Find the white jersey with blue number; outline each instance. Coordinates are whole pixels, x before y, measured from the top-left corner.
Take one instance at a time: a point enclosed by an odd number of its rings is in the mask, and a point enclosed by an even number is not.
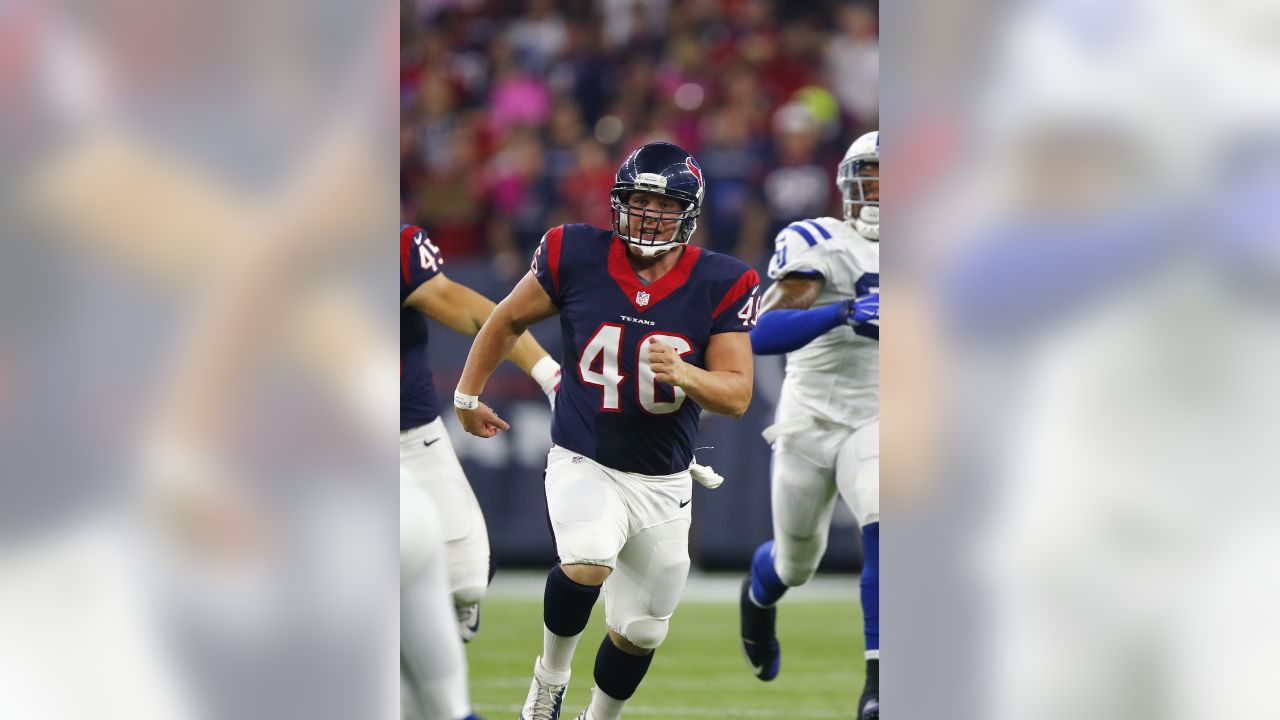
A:
[[[879,415],[879,382],[878,323],[865,327],[840,326],[820,336],[801,348],[786,355],[786,372],[780,405],[791,418],[805,415],[854,427],[858,427]],[[879,243],[862,237],[847,222],[833,218],[819,218],[794,222],[780,232],[775,241],[776,249],[768,270],[769,277],[777,281],[790,274],[819,275],[825,281],[813,307],[819,307],[850,299],[879,289]]]

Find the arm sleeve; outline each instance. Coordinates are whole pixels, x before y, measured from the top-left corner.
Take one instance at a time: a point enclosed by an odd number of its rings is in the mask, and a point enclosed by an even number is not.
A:
[[[440,250],[430,240],[425,230],[417,226],[407,225],[402,227],[400,235],[401,297],[402,303],[420,286],[440,273],[444,262]]]
[[[734,283],[728,287],[713,313],[711,335],[727,332],[748,332],[754,324],[758,307],[760,277],[755,270],[744,266],[744,270]]]
[[[554,304],[558,307],[562,307],[562,246],[564,226],[559,226],[547,231],[533,255],[530,270]]]
[[[773,310],[763,315],[750,333],[753,352],[759,355],[781,354],[797,350],[818,337],[846,322],[847,308],[844,302],[805,310],[788,309]]]

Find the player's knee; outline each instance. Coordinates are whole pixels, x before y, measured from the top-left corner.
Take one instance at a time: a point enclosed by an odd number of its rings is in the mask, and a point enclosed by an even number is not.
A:
[[[817,562],[800,562],[779,557],[775,559],[775,569],[782,582],[789,587],[797,587],[805,584],[815,575],[817,567]]]
[[[561,568],[566,577],[581,585],[592,586],[601,586],[611,573],[611,568],[604,565],[574,563],[572,564],[562,564]]]
[[[644,618],[630,622],[620,635],[629,642],[639,648],[647,650],[653,650],[659,647],[665,639],[668,631],[669,619]]]
[[[452,594],[453,599],[455,606],[461,607],[478,604],[483,601],[486,593],[486,587],[482,585],[480,586],[473,586],[456,589]]]
[[[777,543],[774,559],[774,566],[780,580],[789,587],[796,587],[807,583],[815,574],[821,557],[825,550],[825,538],[814,537],[810,538],[787,538],[785,542]]]

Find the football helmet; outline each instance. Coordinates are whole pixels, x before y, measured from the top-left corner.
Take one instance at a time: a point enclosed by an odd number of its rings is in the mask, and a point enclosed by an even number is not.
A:
[[[861,136],[852,143],[838,167],[836,183],[842,194],[844,219],[851,224],[860,235],[871,240],[879,240],[879,178],[865,176],[861,173],[867,166],[874,165],[878,170],[880,158],[879,136],[878,131],[872,131]],[[868,186],[875,182],[875,199],[869,199]]]
[[[640,147],[623,162],[617,173],[611,195],[613,230],[620,238],[646,257],[656,257],[687,243],[695,231],[705,192],[705,186],[700,166],[686,151],[671,143],[653,142]],[[644,191],[674,199],[684,208],[676,212],[634,208],[627,204],[628,197],[635,191]],[[641,230],[638,238],[631,235],[631,218],[658,222],[653,230]],[[659,239],[664,224],[672,221],[679,223],[671,237],[666,242]]]

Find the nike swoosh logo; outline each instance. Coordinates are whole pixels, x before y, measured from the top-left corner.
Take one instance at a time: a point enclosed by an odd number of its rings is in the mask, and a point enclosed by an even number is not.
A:
[[[440,438],[436,438],[436,439],[428,441],[424,441],[424,446],[428,446],[428,447],[437,442],[441,439]]]
[[[683,508],[688,505],[691,501],[691,498],[689,499],[679,503],[679,508]]]

